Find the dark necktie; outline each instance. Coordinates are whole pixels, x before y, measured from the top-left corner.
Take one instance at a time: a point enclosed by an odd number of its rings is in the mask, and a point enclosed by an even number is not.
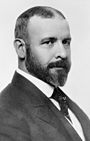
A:
[[[68,112],[68,106],[67,99],[64,93],[57,87],[58,88],[55,88],[53,93],[51,97],[52,98],[56,100],[59,104],[61,109],[62,114],[69,119],[70,122],[72,122]]]

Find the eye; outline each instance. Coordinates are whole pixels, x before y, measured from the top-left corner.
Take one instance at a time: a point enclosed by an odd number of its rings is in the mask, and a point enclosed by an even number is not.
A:
[[[71,40],[72,39],[65,39],[61,42],[65,45],[68,46],[70,46]]]
[[[48,41],[46,41],[42,44],[45,44],[50,45],[54,43],[54,41],[50,40]]]
[[[56,41],[56,39],[54,38],[51,38],[43,40],[44,41],[40,44],[51,46],[53,46]]]

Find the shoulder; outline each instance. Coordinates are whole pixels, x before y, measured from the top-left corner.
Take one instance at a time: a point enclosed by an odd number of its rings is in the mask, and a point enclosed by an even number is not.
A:
[[[20,103],[20,99],[17,95],[19,94],[19,92],[18,88],[17,88],[11,84],[10,84],[1,92],[0,97],[0,141],[1,139],[1,135],[3,134],[4,136],[2,138],[4,138],[8,136],[9,138],[9,135],[12,139],[12,137],[16,139],[17,136],[17,138],[21,136],[21,138],[28,138],[29,134],[29,129],[28,125],[27,118],[25,118],[25,115],[23,111],[24,110],[22,106],[22,100]],[[18,100],[19,98],[19,102]]]
[[[3,115],[3,117],[7,118],[7,116],[7,114],[9,118],[14,119],[14,117],[18,117],[16,118],[20,120],[23,118],[27,118],[28,116],[28,111],[32,110],[32,105],[30,104],[30,100],[27,93],[25,92],[27,91],[23,91],[25,90],[21,88],[16,86],[11,83],[12,84],[10,84],[1,92],[0,97],[0,119]],[[5,114],[6,116],[4,116],[4,112]]]

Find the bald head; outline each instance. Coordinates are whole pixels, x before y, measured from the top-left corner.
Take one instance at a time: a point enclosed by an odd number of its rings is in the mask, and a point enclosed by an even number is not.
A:
[[[29,9],[23,13],[19,16],[16,22],[15,31],[15,38],[18,38],[23,39],[26,44],[28,44],[28,36],[27,27],[28,23],[32,17],[36,15],[36,16],[40,16],[42,18],[56,18],[54,17],[58,16],[63,19],[65,19],[64,15],[59,11],[51,7],[41,6],[36,6],[38,7],[33,7]]]

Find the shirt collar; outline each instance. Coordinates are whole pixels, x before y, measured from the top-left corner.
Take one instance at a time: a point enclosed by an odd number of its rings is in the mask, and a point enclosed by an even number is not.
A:
[[[18,68],[16,71],[18,71],[16,72],[20,74],[30,81],[39,89],[48,97],[51,97],[52,93],[53,93],[54,87],[53,87],[41,80],[33,76],[32,75],[25,72]]]

